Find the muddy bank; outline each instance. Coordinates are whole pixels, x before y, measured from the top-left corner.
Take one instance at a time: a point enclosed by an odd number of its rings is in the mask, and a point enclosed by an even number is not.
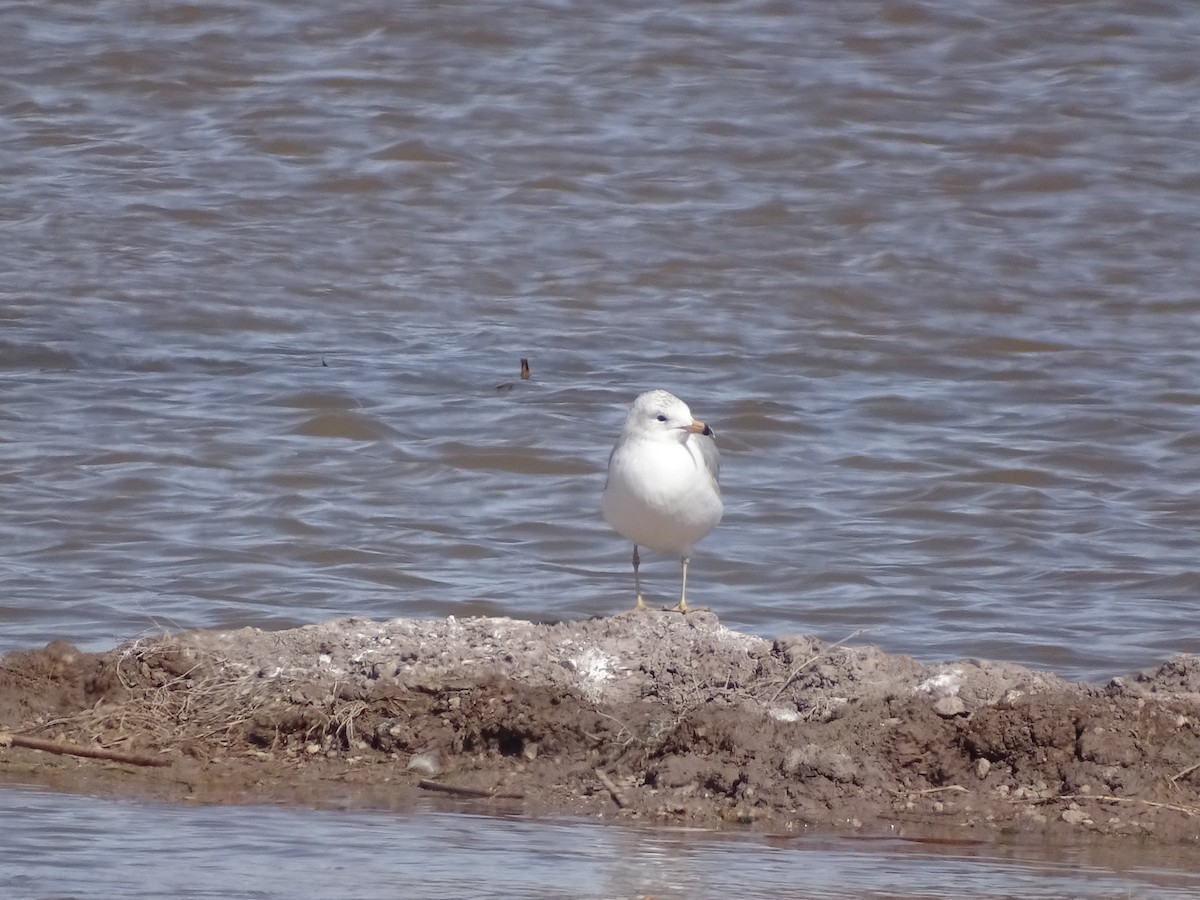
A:
[[[1065,837],[1099,833],[1181,843],[1200,839],[1200,662],[1187,656],[1101,686],[1076,684],[1009,664],[971,660],[929,667],[867,647],[827,645],[802,636],[769,641],[726,630],[711,613],[647,613],[545,625],[499,618],[374,621],[350,618],[286,631],[198,631],[132,642],[105,654],[86,654],[60,642],[0,659],[0,733],[70,742],[166,761],[156,767],[58,755],[17,746],[0,748],[0,781],[200,802],[272,802],[401,809],[426,793],[493,808],[694,825],[740,823],[784,832],[814,827],[990,838],[1005,833]]]

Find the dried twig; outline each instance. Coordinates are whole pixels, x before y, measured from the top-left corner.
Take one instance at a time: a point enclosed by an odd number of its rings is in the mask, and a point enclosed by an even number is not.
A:
[[[110,750],[100,747],[88,746],[18,734],[0,733],[0,746],[12,746],[43,751],[57,754],[99,759],[141,766],[152,766],[159,767],[171,765],[171,760],[160,757]]]
[[[1190,817],[1200,816],[1200,808],[1158,802],[1136,797],[1123,797],[1112,795],[1068,794],[1044,798],[1037,798],[1024,801],[1036,804],[1042,804],[1060,801],[1090,801],[1128,803],[1137,803],[1154,808],[1169,810],[1182,813]],[[1012,802],[1023,802],[1018,799]]]
[[[863,629],[857,629],[842,639],[826,646],[822,650],[803,661],[794,665],[773,697],[768,701],[768,705],[775,703],[796,677],[806,668],[824,656],[830,651],[843,645],[848,641],[853,639],[862,633]]]
[[[443,793],[461,797],[483,799],[511,799],[520,800],[524,799],[524,794],[517,792],[500,792],[495,790],[477,789],[424,779],[418,781],[418,786],[422,789],[434,792]]]
[[[912,795],[921,796],[949,792],[957,792],[970,793],[969,789],[961,785],[956,784],[946,785],[947,786],[934,787],[923,789],[891,789],[891,792],[899,796]]]
[[[1175,785],[1180,780],[1200,768],[1200,762],[1199,762],[1187,767],[1169,778],[1170,784]]]
[[[615,784],[603,770],[595,767],[594,772],[601,784],[607,789],[615,804],[622,809],[626,808],[628,804]]]

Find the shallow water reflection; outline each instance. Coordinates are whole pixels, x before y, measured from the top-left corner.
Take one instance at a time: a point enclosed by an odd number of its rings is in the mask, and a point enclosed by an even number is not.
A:
[[[721,900],[731,896],[857,898],[976,897],[1185,898],[1200,890],[1200,873],[1165,871],[1165,867],[1187,868],[1183,851],[1139,851],[1135,858],[1077,849],[1040,851],[1036,848],[982,845],[938,848],[896,840],[847,840],[662,829],[636,829],[586,822],[548,822],[429,811],[411,815],[295,811],[261,807],[166,807],[4,788],[0,793],[0,809],[7,824],[19,820],[21,828],[6,827],[0,847],[0,893],[7,897],[245,898],[289,900],[310,897],[390,900],[402,896],[441,898],[498,896],[536,900],[563,897],[609,900],[644,897]]]

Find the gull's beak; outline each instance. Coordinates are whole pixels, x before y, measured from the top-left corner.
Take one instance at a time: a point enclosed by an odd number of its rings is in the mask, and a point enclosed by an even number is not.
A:
[[[694,419],[688,429],[689,434],[700,434],[708,436],[713,436],[712,430],[704,422]]]

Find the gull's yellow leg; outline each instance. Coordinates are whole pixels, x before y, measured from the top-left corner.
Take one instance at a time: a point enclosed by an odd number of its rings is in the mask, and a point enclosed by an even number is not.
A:
[[[686,587],[687,571],[689,560],[688,556],[683,556],[681,561],[682,563],[681,593],[680,602],[674,607],[672,611],[677,611],[681,613],[686,613],[689,609],[686,603]]]

